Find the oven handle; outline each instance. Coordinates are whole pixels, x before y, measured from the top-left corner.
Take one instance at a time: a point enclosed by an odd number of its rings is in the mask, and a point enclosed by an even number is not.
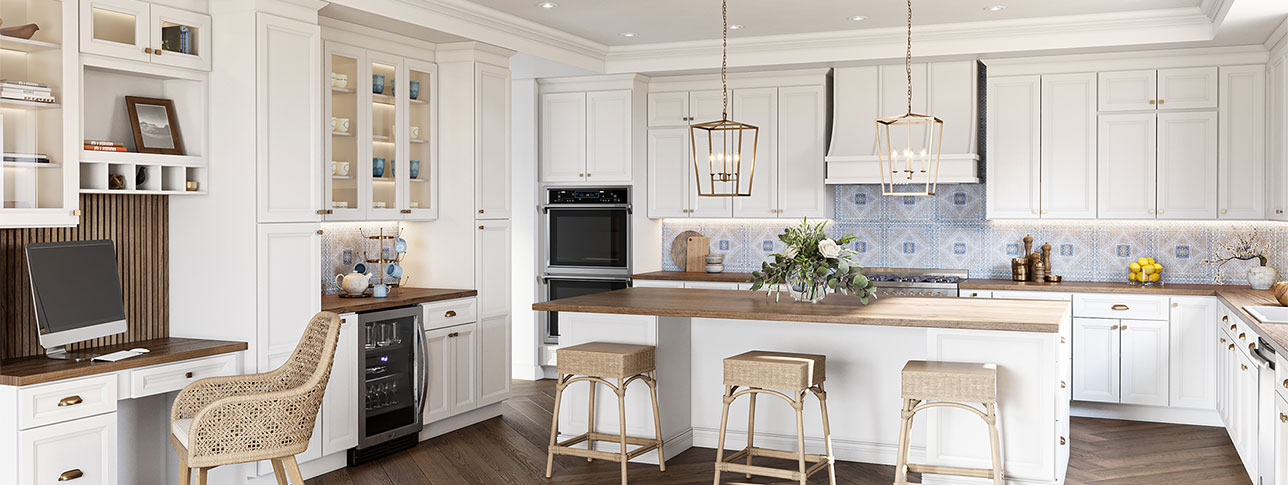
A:
[[[605,281],[612,281],[631,282],[632,278],[628,277],[610,276],[565,276],[545,275],[540,278],[544,281],[557,280],[582,280]]]
[[[1271,370],[1275,369],[1275,364],[1273,360],[1266,357],[1262,354],[1262,348],[1260,345],[1250,350],[1249,354],[1257,361],[1259,365]]]
[[[608,210],[625,209],[628,213],[632,213],[632,208],[631,204],[546,204],[541,206],[542,212],[547,213],[552,209],[597,209]]]

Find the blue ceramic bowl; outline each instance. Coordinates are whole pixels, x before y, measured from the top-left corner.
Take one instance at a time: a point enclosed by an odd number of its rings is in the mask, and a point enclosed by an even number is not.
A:
[[[373,171],[373,176],[378,178],[384,176],[385,168],[385,159],[382,157],[374,157],[372,165]]]
[[[410,99],[418,99],[420,88],[420,81],[410,81],[410,86],[409,91]]]
[[[410,178],[414,179],[418,178],[419,173],[420,169],[420,160],[410,160],[410,167],[409,172]]]
[[[385,76],[382,74],[372,74],[372,92],[375,94],[381,94],[384,92],[385,84]]]

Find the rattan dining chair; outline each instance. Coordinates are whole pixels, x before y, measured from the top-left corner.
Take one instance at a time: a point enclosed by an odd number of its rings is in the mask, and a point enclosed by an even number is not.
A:
[[[305,484],[294,455],[306,451],[330,374],[342,322],[337,314],[322,311],[312,318],[289,359],[281,367],[266,373],[201,379],[185,387],[174,401],[171,415],[172,433],[170,441],[180,460],[179,484],[188,485],[195,468],[198,485],[205,485],[208,470],[217,466],[270,460],[279,485],[290,483]]]

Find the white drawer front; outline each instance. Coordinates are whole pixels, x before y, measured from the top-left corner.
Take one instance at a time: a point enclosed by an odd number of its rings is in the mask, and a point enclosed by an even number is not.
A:
[[[1072,293],[1065,292],[1043,291],[1023,291],[1001,290],[994,290],[990,298],[999,299],[1043,300],[1058,301],[1070,301],[1072,298]]]
[[[1106,294],[1074,294],[1073,299],[1073,313],[1075,317],[1153,320],[1169,320],[1169,298],[1157,296]]]
[[[988,290],[960,289],[959,292],[959,297],[966,298],[993,298],[993,292]]]
[[[431,303],[423,305],[425,318],[425,330],[430,330],[462,324],[476,322],[477,313],[476,298],[467,298]]]
[[[1288,401],[1288,359],[1282,354],[1276,354],[1276,383],[1274,387],[1282,398]]]
[[[197,380],[204,378],[232,375],[236,374],[236,355],[228,354],[208,358],[144,368],[130,372],[131,385],[130,389],[132,398],[137,398],[176,391]]]
[[[66,483],[78,485],[112,485],[117,483],[117,417],[115,413],[109,413],[19,432],[18,462],[19,485],[50,485],[58,483]]]
[[[117,406],[117,375],[110,374],[87,378],[19,388],[18,393],[19,429],[26,429],[114,411]]]

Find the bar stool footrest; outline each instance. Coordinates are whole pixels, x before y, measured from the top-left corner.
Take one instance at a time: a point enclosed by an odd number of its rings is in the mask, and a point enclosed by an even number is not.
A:
[[[909,464],[907,466],[909,472],[941,475],[945,475],[969,477],[988,479],[993,479],[993,470],[985,468],[973,468],[937,465]]]
[[[738,451],[725,458],[723,462],[716,464],[717,469],[723,472],[750,474],[792,480],[800,480],[800,471],[792,470],[745,464],[735,462],[745,460],[746,456],[775,458],[789,460],[799,460],[800,454],[793,452],[755,447],[749,447]],[[831,461],[827,456],[816,454],[805,454],[805,460],[814,464],[806,469],[805,477],[811,476],[815,473],[826,468]]]
[[[575,448],[571,446],[585,442],[593,442],[598,441],[603,442],[620,443],[620,438],[616,435],[600,433],[585,433],[566,440],[548,448],[549,452],[556,455],[565,455],[617,462],[621,462],[621,453],[613,452]],[[628,445],[636,445],[641,447],[626,452],[626,459],[629,460],[658,448],[656,440],[632,437],[628,436],[626,440]]]

